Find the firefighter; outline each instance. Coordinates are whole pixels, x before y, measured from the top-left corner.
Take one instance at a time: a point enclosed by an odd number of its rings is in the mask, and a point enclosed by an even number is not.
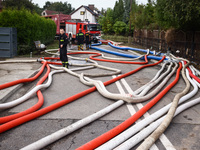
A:
[[[91,36],[88,30],[85,35],[85,40],[86,46],[86,50],[89,50],[89,46],[91,43]]]
[[[69,64],[68,63],[67,50],[68,38],[66,34],[65,33],[64,29],[60,29],[59,44],[60,58],[61,62],[62,60],[63,67],[64,67],[68,68]]]
[[[76,39],[78,42],[78,50],[83,50],[84,38],[84,34],[81,29],[79,29],[79,33],[77,33],[76,38]]]

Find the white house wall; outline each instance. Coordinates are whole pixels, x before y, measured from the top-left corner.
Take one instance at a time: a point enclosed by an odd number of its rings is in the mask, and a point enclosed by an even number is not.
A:
[[[88,11],[88,10],[83,7],[80,8],[80,9],[75,12],[71,15],[71,19],[80,19],[81,21],[85,21],[85,19],[89,19],[87,20],[91,23],[96,23],[96,21],[95,16]],[[85,11],[85,14],[83,15],[79,14],[82,12],[80,11]]]

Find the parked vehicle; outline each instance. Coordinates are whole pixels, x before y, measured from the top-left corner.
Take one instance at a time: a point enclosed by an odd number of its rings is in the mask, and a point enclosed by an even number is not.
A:
[[[69,22],[65,22],[65,31],[67,35],[71,41],[74,41],[76,37],[76,35],[79,31],[80,28],[84,34],[85,34],[88,30],[90,34],[92,38],[93,43],[94,42],[97,43],[101,36],[100,25],[97,23],[80,22],[75,22],[71,21],[73,22],[67,21]]]

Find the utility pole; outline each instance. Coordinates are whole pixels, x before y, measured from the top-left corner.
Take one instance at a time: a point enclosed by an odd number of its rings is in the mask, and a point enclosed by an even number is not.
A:
[[[131,18],[132,4],[132,0],[130,0],[130,11],[129,24],[129,33],[128,40],[128,44],[131,44]]]

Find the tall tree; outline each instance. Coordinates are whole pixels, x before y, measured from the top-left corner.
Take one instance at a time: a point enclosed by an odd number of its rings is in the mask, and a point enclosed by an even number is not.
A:
[[[131,6],[130,8],[131,4],[131,0],[126,0],[124,0],[124,12],[123,21],[127,24],[129,21],[130,16],[130,12],[131,8],[130,10]],[[134,0],[132,0],[132,1],[136,1]]]
[[[113,11],[113,15],[115,23],[117,21],[123,21],[124,20],[123,17],[124,19],[124,14],[125,10],[124,9],[124,5],[123,0],[118,0],[120,1],[116,1]]]
[[[110,8],[108,8],[106,12],[106,15],[102,17],[99,18],[99,22],[102,27],[102,31],[106,34],[112,34],[113,32],[113,26],[114,22],[113,15],[113,10]]]
[[[62,3],[64,2],[51,2],[47,1],[44,6],[43,8],[46,9],[60,12],[64,14],[70,14],[73,10],[74,12],[74,8],[72,8],[71,4],[67,2]]]
[[[200,4],[198,0],[189,0],[191,1],[185,0],[180,0],[182,1],[174,0],[157,0],[156,9],[156,14],[157,20],[159,24],[162,28],[168,28],[172,27],[181,29],[186,30],[200,30]]]
[[[42,11],[42,7],[41,9],[38,4],[34,4],[34,10],[37,14],[41,15]]]
[[[32,0],[3,0],[2,3],[3,7],[8,8],[14,9],[18,9],[19,11],[19,9],[24,8],[30,10],[32,13],[34,10],[34,3],[33,5]]]

